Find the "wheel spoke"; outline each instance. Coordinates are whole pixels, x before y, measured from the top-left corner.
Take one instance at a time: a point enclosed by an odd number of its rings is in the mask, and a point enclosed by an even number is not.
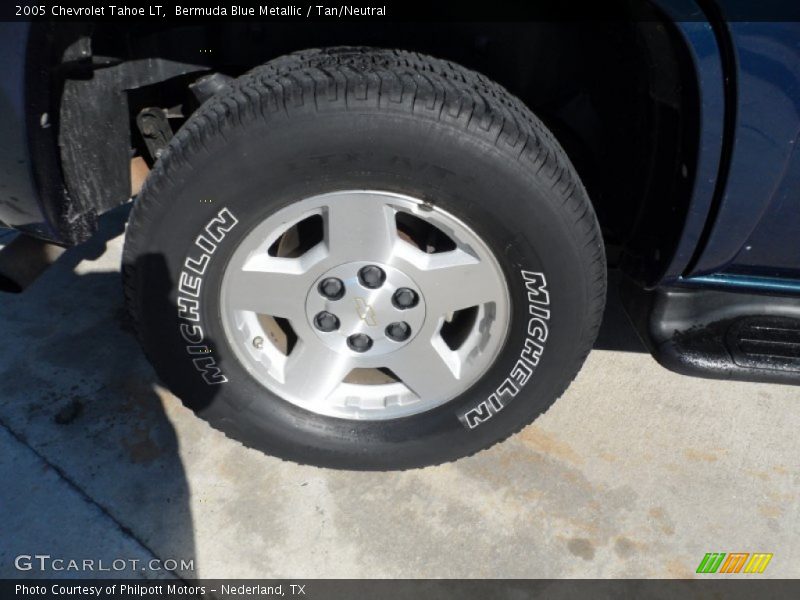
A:
[[[284,377],[283,384],[285,391],[300,399],[310,402],[324,402],[345,378],[352,369],[352,360],[348,357],[337,353],[327,348],[315,340],[308,342],[301,340],[291,354],[286,362],[283,373]]]
[[[459,379],[457,375],[459,367],[442,341],[440,344],[424,338],[415,341],[405,348],[393,354],[388,366],[412,392],[422,399],[440,398],[449,395],[453,390],[458,388]]]
[[[326,230],[326,240],[334,263],[352,260],[358,260],[367,257],[376,262],[386,261],[391,254],[397,235],[393,210],[380,195],[362,193],[336,194],[327,206]]]
[[[276,258],[266,255],[258,255],[247,261],[242,269],[230,273],[228,297],[230,301],[231,308],[299,320],[304,318],[303,305],[309,286],[315,275],[311,268],[325,251],[321,246],[318,251],[312,250],[299,259]]]
[[[440,317],[450,312],[494,301],[499,302],[504,301],[502,294],[503,287],[496,274],[491,267],[468,252],[460,249],[434,254],[427,254],[413,247],[400,249],[399,256],[412,265],[411,274],[424,291],[428,314]],[[408,244],[398,244],[398,246],[408,246]]]

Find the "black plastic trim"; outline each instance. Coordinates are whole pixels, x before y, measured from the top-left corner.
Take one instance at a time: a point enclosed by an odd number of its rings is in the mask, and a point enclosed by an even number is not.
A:
[[[800,300],[797,296],[748,293],[682,286],[666,287],[648,291],[627,277],[620,282],[620,294],[623,305],[644,344],[660,364],[668,369],[686,375],[710,378],[758,382],[774,382],[800,385],[800,360],[793,360],[795,350],[787,346],[800,338]],[[761,336],[754,345],[751,334],[756,328]],[[772,348],[780,346],[782,351],[776,353],[764,351],[763,347]]]

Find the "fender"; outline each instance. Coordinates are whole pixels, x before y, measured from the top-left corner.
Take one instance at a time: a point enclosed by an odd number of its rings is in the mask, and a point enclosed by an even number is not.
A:
[[[689,266],[703,243],[713,222],[719,187],[724,183],[725,177],[724,169],[729,159],[726,134],[726,117],[730,119],[730,94],[726,95],[725,78],[728,74],[723,59],[720,41],[721,32],[707,20],[706,14],[697,2],[690,0],[657,0],[656,4],[674,21],[687,46],[694,64],[700,103],[699,143],[694,182],[684,229],[675,252],[659,284],[677,281]]]

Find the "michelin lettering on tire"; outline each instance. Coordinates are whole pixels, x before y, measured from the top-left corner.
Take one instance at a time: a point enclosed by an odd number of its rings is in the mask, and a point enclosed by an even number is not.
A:
[[[549,332],[548,323],[550,319],[550,302],[545,275],[541,273],[522,270],[521,274],[524,280],[527,291],[528,311],[530,316],[527,323],[527,335],[518,359],[507,376],[489,397],[459,417],[463,424],[469,429],[473,429],[490,419],[505,407],[531,379],[543,353]]]
[[[186,343],[185,349],[193,364],[207,385],[216,385],[229,381],[218,366],[218,362],[206,340],[203,328],[200,322],[201,292],[203,280],[216,249],[225,236],[239,222],[228,208],[223,208],[205,226],[195,239],[194,245],[185,259],[183,268],[179,274],[177,304],[180,334]]]

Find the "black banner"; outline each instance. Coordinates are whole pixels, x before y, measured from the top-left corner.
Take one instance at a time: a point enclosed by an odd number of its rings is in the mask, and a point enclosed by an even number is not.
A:
[[[328,0],[266,2],[249,0],[209,3],[193,0],[144,2],[137,0],[116,3],[103,0],[45,0],[16,0],[0,5],[0,21],[117,21],[121,22],[156,21],[166,24],[224,19],[241,21],[293,23],[308,22],[353,22],[394,21],[423,22],[428,21],[493,22],[603,20],[655,20],[658,13],[667,12],[673,20],[690,21],[707,20],[709,14],[717,14],[716,6],[725,19],[731,21],[800,21],[800,3],[793,0],[717,0],[627,0],[599,2],[595,0],[550,0],[470,2],[450,0],[423,3],[404,0],[359,0],[350,4]]]
[[[188,580],[122,580],[102,579],[88,580],[74,579],[52,580],[0,580],[0,597],[4,600],[40,599],[55,600],[192,600],[197,599],[240,600],[262,600],[274,598],[287,598],[307,600],[341,600],[366,599],[387,600],[458,599],[492,600],[497,599],[519,600],[537,598],[560,600],[587,598],[594,600],[629,599],[696,599],[710,598],[770,600],[800,596],[800,580],[759,580],[743,576],[738,577],[698,580],[343,580]]]

